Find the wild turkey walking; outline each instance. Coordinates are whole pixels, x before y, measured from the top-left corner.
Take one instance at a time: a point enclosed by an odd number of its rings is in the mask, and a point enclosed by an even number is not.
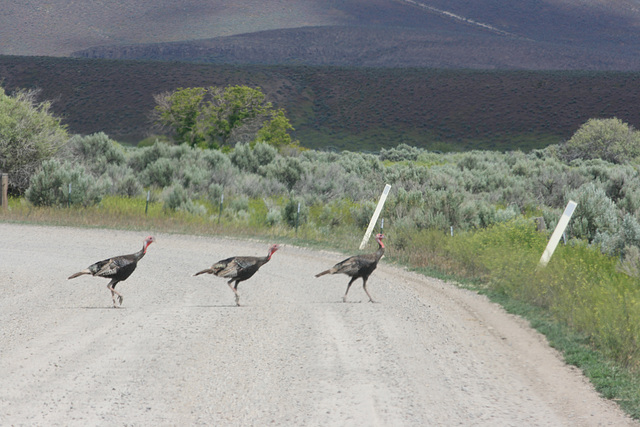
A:
[[[281,247],[278,245],[271,245],[267,257],[259,257],[243,256],[233,257],[218,261],[209,268],[195,273],[194,276],[206,273],[230,279],[227,283],[230,288],[234,292],[237,306],[240,306],[239,301],[239,296],[237,289],[239,283],[252,277],[258,271],[260,267],[268,262],[275,251]],[[234,286],[231,285],[235,282]]]
[[[378,263],[384,253],[385,248],[382,240],[385,236],[381,234],[377,234],[375,238],[379,245],[379,249],[374,254],[358,255],[350,257],[335,265],[331,268],[316,275],[315,277],[319,277],[328,274],[335,274],[342,273],[351,277],[342,301],[346,302],[347,294],[352,283],[358,278],[362,278],[363,282],[363,287],[371,302],[374,302],[366,287],[367,281],[372,272],[376,269]]]
[[[144,240],[142,249],[134,254],[114,257],[100,261],[77,273],[72,275],[67,279],[72,279],[81,275],[90,274],[94,276],[102,277],[111,279],[107,286],[111,293],[114,307],[117,307],[116,302],[115,295],[118,295],[119,304],[122,305],[123,297],[119,292],[114,289],[119,282],[127,279],[137,267],[137,263],[146,253],[148,246],[155,241],[154,237],[150,236]]]

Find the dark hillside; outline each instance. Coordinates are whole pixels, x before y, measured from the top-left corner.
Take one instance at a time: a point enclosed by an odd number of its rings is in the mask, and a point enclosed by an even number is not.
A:
[[[491,71],[290,66],[282,67],[214,65],[199,64],[0,56],[0,80],[7,91],[19,88],[41,88],[43,99],[55,100],[54,110],[63,116],[71,131],[85,134],[102,131],[121,141],[136,142],[148,134],[151,128],[147,116],[154,106],[153,94],[180,87],[240,84],[260,87],[277,106],[285,108],[296,129],[295,136],[304,146],[375,150],[404,143],[440,150],[479,148],[508,149],[540,147],[567,138],[589,118],[613,116],[640,128],[640,109],[636,108],[640,93],[640,73],[611,72]]]

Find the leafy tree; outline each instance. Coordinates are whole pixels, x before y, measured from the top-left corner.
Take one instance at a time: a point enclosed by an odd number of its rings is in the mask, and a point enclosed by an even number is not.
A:
[[[601,159],[618,164],[626,163],[640,157],[640,133],[627,124],[616,118],[609,119],[591,119],[581,126],[566,144],[560,147],[559,153],[565,160],[584,159]]]
[[[294,144],[288,132],[295,130],[286,117],[283,109],[278,109],[272,113],[271,119],[264,122],[263,126],[257,133],[257,140],[262,141],[276,147],[281,147]]]
[[[260,122],[260,118],[268,114],[272,107],[272,103],[266,102],[264,94],[258,89],[253,89],[246,86],[231,86],[224,89],[218,88],[211,88],[212,99],[207,105],[204,111],[204,117],[205,133],[210,144],[223,146],[228,144],[233,133],[244,132],[256,133],[251,128]]]
[[[11,191],[20,194],[28,188],[31,177],[37,170],[44,160],[51,158],[68,140],[67,132],[60,119],[54,116],[50,111],[51,103],[47,102],[40,103],[36,102],[37,91],[19,91],[13,96],[6,95],[4,89],[0,87],[0,171],[9,174],[10,186]]]
[[[170,128],[175,132],[177,140],[181,143],[186,143],[192,146],[198,145],[202,142],[203,138],[198,128],[198,124],[202,111],[204,102],[208,89],[200,87],[194,88],[179,88],[175,91],[162,93],[154,96],[157,105],[155,108],[156,120],[163,126]]]
[[[163,93],[155,96],[157,105],[155,109],[156,121],[163,126],[173,130],[178,142],[196,146],[214,148],[232,145],[236,142],[252,142],[256,140],[263,140],[273,145],[289,144],[291,140],[286,131],[293,129],[285,115],[283,110],[275,110],[264,94],[260,89],[237,85],[224,88],[218,87],[177,89],[176,91]]]

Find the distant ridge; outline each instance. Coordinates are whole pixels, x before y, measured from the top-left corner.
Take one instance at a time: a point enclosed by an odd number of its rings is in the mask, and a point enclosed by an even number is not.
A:
[[[462,32],[448,29],[445,24],[441,30],[431,30],[392,28],[352,27],[309,27],[266,31],[202,40],[170,43],[98,46],[75,52],[73,56],[89,58],[199,62],[219,64],[304,65],[318,65],[398,68],[403,67],[441,68],[506,69],[555,70],[640,70],[640,59],[609,49],[602,50],[556,44],[548,42],[536,42],[527,38],[495,33],[482,27]]]
[[[640,6],[637,0],[521,0],[510,2],[502,0],[299,0],[229,1],[217,0],[196,0],[140,2],[135,0],[71,3],[66,0],[32,0],[28,2],[8,0],[0,12],[0,54],[56,56],[79,56],[92,58],[137,59],[242,64],[265,64],[332,65],[362,67],[431,67],[493,69],[640,70]]]

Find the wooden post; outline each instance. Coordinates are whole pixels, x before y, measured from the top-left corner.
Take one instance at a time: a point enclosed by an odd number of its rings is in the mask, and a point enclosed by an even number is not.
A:
[[[1,191],[0,195],[1,205],[3,209],[8,209],[8,174],[6,173],[2,173],[1,176]]]

